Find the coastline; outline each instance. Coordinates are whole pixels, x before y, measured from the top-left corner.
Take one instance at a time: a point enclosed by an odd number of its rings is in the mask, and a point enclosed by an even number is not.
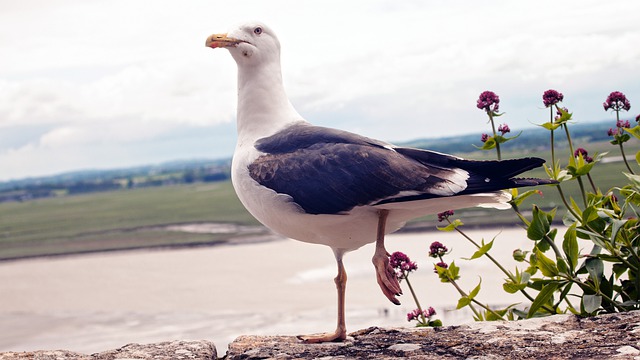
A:
[[[211,339],[220,350],[240,334],[271,335],[310,333],[325,331],[335,327],[335,259],[327,247],[285,239],[243,245],[114,252],[50,258],[38,258],[0,263],[0,351],[18,351],[61,348],[87,353],[97,352],[132,342],[151,342],[169,339]],[[433,259],[427,257],[429,244],[437,239],[453,251],[446,258],[461,267],[460,285],[469,290],[476,286],[481,274],[483,283],[479,298],[493,306],[523,302],[522,298],[504,293],[501,288],[504,275],[498,272],[484,259],[465,261],[475,250],[458,233],[437,232],[397,233],[388,236],[388,251],[405,251],[420,267],[410,278],[423,306],[433,306],[446,326],[471,321],[471,315],[453,310],[459,296],[453,287],[441,283],[432,270]],[[350,331],[371,326],[412,326],[406,319],[406,313],[416,308],[409,294],[402,296],[402,306],[394,306],[380,293],[371,261],[374,247],[370,244],[345,256],[345,264],[349,278],[347,289],[347,323]],[[522,229],[505,228],[501,229],[472,229],[467,232],[479,241],[483,238],[488,241],[498,234],[492,253],[510,268],[517,264],[510,257],[515,247],[529,248],[531,243]]]
[[[23,255],[5,258],[0,257],[0,264],[10,262],[42,258],[62,258],[107,253],[133,252],[163,250],[169,250],[226,246],[234,246],[285,240],[282,236],[275,234],[261,225],[250,226],[231,223],[211,222],[189,222],[145,227],[141,229],[166,230],[176,232],[202,234],[229,234],[222,240],[218,239],[207,241],[182,242],[171,244],[157,244],[139,245],[115,248],[105,247],[100,247],[78,251],[67,251],[63,252],[29,255]],[[388,235],[440,232],[436,228],[443,225],[435,221],[426,220],[411,222],[392,234]],[[465,230],[483,230],[513,228],[520,228],[512,222],[493,222],[489,224],[465,224]],[[554,225],[563,226],[559,223]]]

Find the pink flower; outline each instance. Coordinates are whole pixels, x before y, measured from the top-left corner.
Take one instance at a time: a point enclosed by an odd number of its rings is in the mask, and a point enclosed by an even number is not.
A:
[[[563,100],[563,94],[555,90],[551,89],[545,91],[542,96],[545,107],[548,107],[554,105]]]
[[[434,241],[430,246],[429,256],[432,257],[436,258],[440,256],[444,256],[448,251],[447,247],[445,246],[441,243],[437,241]]]
[[[506,124],[502,124],[498,127],[498,131],[502,133],[502,135],[506,135],[505,134],[510,132],[510,129],[508,125]]]
[[[498,96],[494,92],[490,91],[483,91],[480,95],[477,101],[477,107],[488,112],[497,112],[499,108],[499,103],[500,101]]]
[[[623,93],[618,91],[615,91],[610,93],[603,105],[605,111],[611,109],[615,111],[624,110],[629,111],[630,107],[630,103],[626,97]]]
[[[420,320],[421,315],[428,319],[436,315],[436,311],[432,308],[434,307],[428,307],[430,308],[420,311],[420,309],[416,309],[408,313],[407,314],[407,321],[418,320]]]
[[[630,128],[631,126],[629,121],[618,120],[616,124],[617,127],[620,128]]]
[[[411,261],[409,257],[405,254],[401,252],[394,252],[391,256],[389,262],[390,266],[395,269],[400,270],[400,275],[404,275],[405,271],[407,273],[412,271],[417,270],[417,264]]]
[[[481,141],[484,143],[489,139],[489,135],[485,133],[483,133],[481,137]]]
[[[593,158],[589,156],[588,157],[588,152],[583,148],[577,148],[574,153],[574,157],[578,158],[581,154],[585,162],[589,163],[593,162]]]
[[[450,217],[454,215],[454,211],[452,210],[448,210],[437,214],[438,218],[438,221],[441,222]]]
[[[438,273],[437,269],[436,267],[440,267],[441,268],[446,269],[448,268],[448,264],[444,262],[441,262],[437,263],[435,268],[434,266],[434,273]]]

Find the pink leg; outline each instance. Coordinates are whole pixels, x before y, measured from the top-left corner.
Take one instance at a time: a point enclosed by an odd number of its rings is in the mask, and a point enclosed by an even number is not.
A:
[[[337,327],[335,332],[309,335],[301,335],[297,337],[307,343],[318,343],[345,340],[347,335],[346,331],[345,314],[345,293],[346,289],[347,275],[343,265],[342,258],[343,254],[340,250],[335,250],[336,258],[338,265],[338,273],[334,280],[336,285],[338,297],[338,308]]]
[[[388,210],[380,210],[379,214],[377,235],[375,252],[372,261],[376,269],[377,281],[384,295],[394,304],[399,305],[400,301],[395,297],[402,294],[399,282],[393,269],[389,264],[389,258],[390,254],[386,251],[384,244],[385,228],[388,214]]]

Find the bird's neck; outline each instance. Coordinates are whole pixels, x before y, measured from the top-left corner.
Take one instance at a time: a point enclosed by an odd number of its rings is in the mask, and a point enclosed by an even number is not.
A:
[[[240,141],[254,141],[259,138],[269,136],[275,131],[303,119],[292,106],[287,96],[283,85],[281,72],[279,63],[271,63],[256,67],[250,67],[240,68],[238,74],[238,107],[237,120],[238,136]]]

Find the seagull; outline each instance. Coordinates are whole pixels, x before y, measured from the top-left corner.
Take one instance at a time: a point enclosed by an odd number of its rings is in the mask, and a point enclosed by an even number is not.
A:
[[[345,293],[347,277],[343,263],[344,254],[370,243],[376,243],[372,261],[376,271],[377,282],[385,296],[394,304],[401,304],[397,298],[402,292],[384,243],[385,234],[398,230],[410,219],[443,211],[477,206],[508,209],[511,196],[502,189],[549,184],[551,180],[515,178],[519,174],[542,165],[545,160],[537,158],[526,158],[498,161],[474,161],[436,152],[398,146],[342,130],[311,125],[295,110],[288,98],[283,85],[280,58],[280,43],[274,32],[263,23],[251,22],[236,27],[226,33],[210,35],[206,41],[206,47],[228,49],[238,66],[237,143],[233,157],[231,173],[232,183],[240,201],[253,216],[271,230],[286,237],[309,243],[327,245],[333,250],[339,268],[335,279],[338,301],[337,327],[334,332],[297,336],[305,342],[314,343],[345,340],[347,336],[345,320]]]

